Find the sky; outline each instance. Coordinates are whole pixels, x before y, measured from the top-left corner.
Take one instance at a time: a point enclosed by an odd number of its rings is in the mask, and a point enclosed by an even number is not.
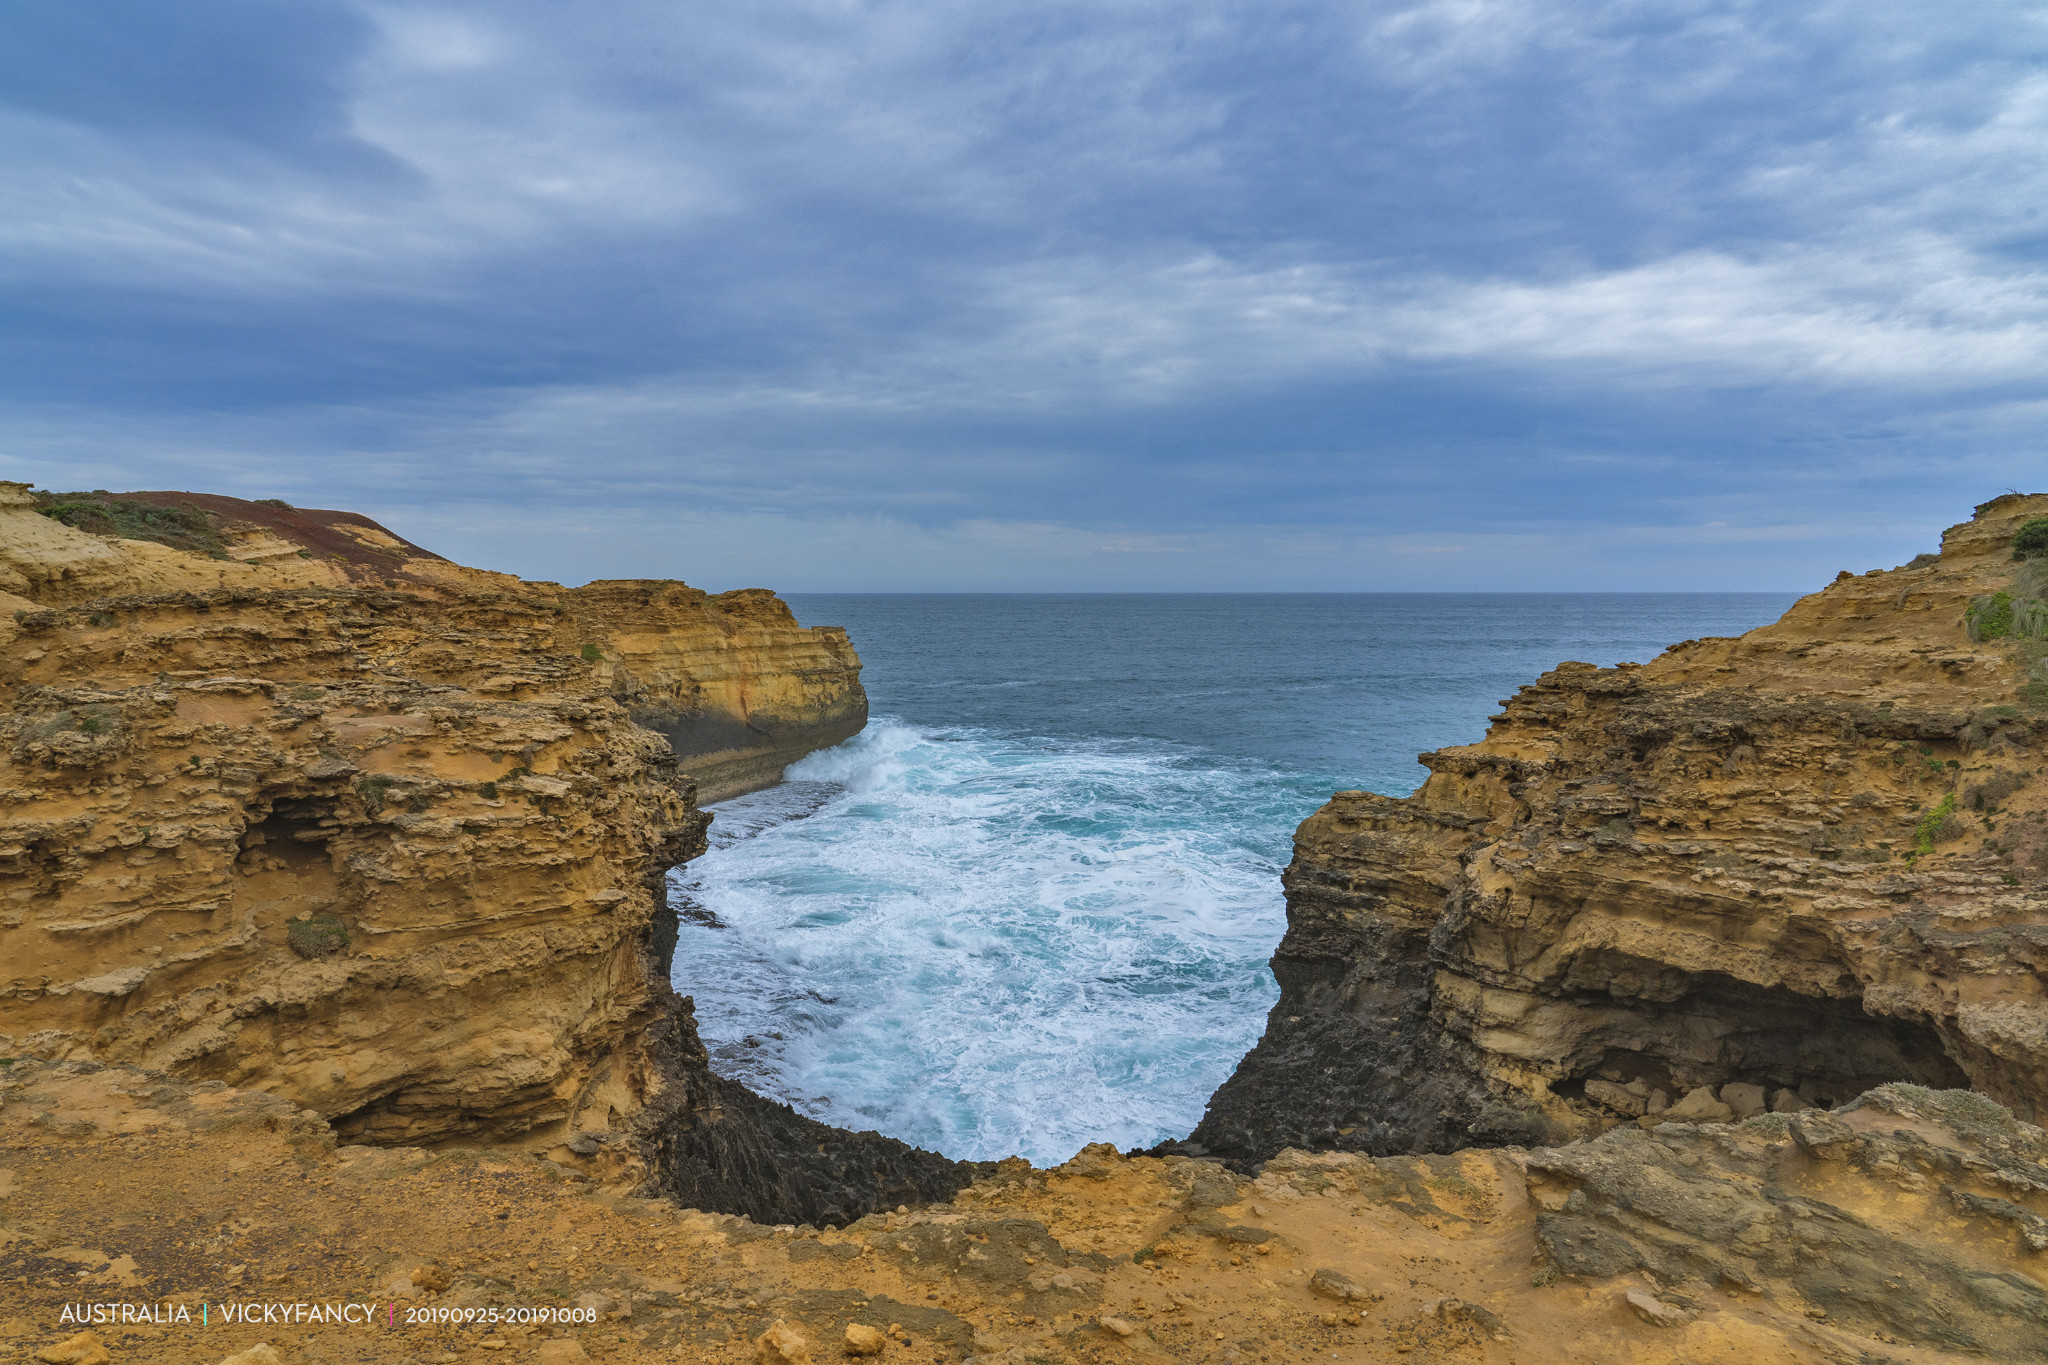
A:
[[[1479,0],[1211,3],[1206,0],[751,0],[746,5],[652,1],[8,0],[0,39],[0,475],[52,488],[189,489],[360,511],[452,559],[538,578],[677,577],[712,590],[1789,590],[1907,559],[2001,491],[2048,489],[2048,9],[2024,3]]]

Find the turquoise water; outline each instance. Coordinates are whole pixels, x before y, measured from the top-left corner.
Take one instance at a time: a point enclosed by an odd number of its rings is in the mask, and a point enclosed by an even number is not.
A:
[[[1644,661],[1680,638],[1737,633],[1777,618],[1792,594],[1318,595],[801,595],[788,598],[803,623],[847,626],[862,656],[874,719],[862,736],[791,766],[781,787],[715,806],[711,851],[672,879],[683,920],[674,984],[693,997],[715,1068],[835,1125],[873,1129],[962,1158],[1062,1160],[1090,1141],[1133,1147],[1187,1133],[1213,1090],[1257,1037],[1277,992],[1266,963],[1285,926],[1279,880],[1295,825],[1342,787],[1405,795],[1425,776],[1417,752],[1479,739],[1499,700],[1560,660]]]

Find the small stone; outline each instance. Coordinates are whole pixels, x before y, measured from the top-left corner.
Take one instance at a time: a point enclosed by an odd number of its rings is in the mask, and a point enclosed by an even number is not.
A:
[[[44,1348],[36,1353],[35,1359],[48,1365],[108,1365],[112,1358],[98,1336],[89,1330],[77,1334],[59,1343]]]
[[[881,1355],[886,1347],[888,1338],[880,1330],[868,1325],[855,1323],[848,1325],[845,1331],[843,1346],[844,1353],[849,1356],[864,1357]]]
[[[1646,1108],[1646,1114],[1659,1114],[1668,1109],[1670,1104],[1669,1094],[1661,1088],[1652,1090],[1648,1097]]]
[[[1359,1282],[1340,1272],[1326,1268],[1316,1270],[1310,1278],[1309,1284],[1312,1291],[1323,1296],[1346,1302],[1364,1301],[1370,1294]]]
[[[1666,1303],[1643,1290],[1629,1289],[1625,1296],[1628,1306],[1645,1321],[1661,1327],[1681,1327],[1691,1320],[1692,1315],[1681,1308]]]
[[[1119,1337],[1129,1337],[1135,1334],[1138,1330],[1135,1324],[1122,1318],[1111,1316],[1103,1316],[1099,1321],[1101,1328]]]
[[[1731,1109],[1739,1120],[1754,1117],[1767,1111],[1767,1093],[1763,1086],[1738,1083],[1721,1086],[1720,1101]]]
[[[808,1341],[798,1330],[777,1319],[756,1341],[756,1358],[760,1365],[813,1365]]]
[[[409,1277],[413,1285],[420,1289],[438,1293],[447,1289],[452,1281],[446,1270],[435,1264],[424,1264],[414,1268]]]
[[[545,1340],[540,1344],[536,1358],[537,1365],[579,1365],[589,1359],[580,1341],[573,1338],[556,1338]]]
[[[1790,1088],[1780,1088],[1773,1095],[1771,1103],[1771,1111],[1775,1113],[1796,1113],[1811,1106]]]
[[[219,1365],[283,1365],[283,1358],[275,1348],[267,1343],[258,1343],[242,1351],[226,1358]]]

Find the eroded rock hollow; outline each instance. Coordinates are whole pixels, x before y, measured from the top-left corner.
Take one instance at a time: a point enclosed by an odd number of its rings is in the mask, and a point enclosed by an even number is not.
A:
[[[1409,799],[1343,791],[1301,826],[1285,881],[1290,927],[1272,963],[1283,991],[1262,1039],[1218,1093],[1184,1150],[1254,1163],[1290,1146],[1388,1153],[1566,1141],[1690,1102],[1704,1116],[1831,1107],[1885,1081],[1974,1089],[2031,1118],[2048,1102],[2048,1013],[2039,972],[2048,953],[2048,694],[2042,636],[2048,562],[2013,550],[2019,527],[2048,513],[2048,497],[2011,495],[1986,504],[1909,566],[1840,578],[1774,623],[1739,638],[1685,641],[1644,666],[1564,663],[1505,702],[1483,742],[1421,755],[1430,776]]]

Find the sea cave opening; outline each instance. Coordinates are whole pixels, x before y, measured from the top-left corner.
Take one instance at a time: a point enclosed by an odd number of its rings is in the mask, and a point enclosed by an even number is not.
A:
[[[1760,1086],[1770,1096],[1788,1090],[1803,1105],[1829,1109],[1880,1084],[1903,1081],[1932,1088],[1969,1088],[1970,1080],[1933,1027],[1922,1021],[1870,1014],[1857,999],[1808,996],[1783,987],[1763,987],[1716,975],[1704,975],[1679,999],[1628,1008],[1619,1020],[1590,1000],[1588,1007],[1608,1017],[1588,1041],[1593,1055],[1552,1091],[1568,1098],[1600,1101],[1586,1089],[1595,1080],[1643,1091],[1663,1091],[1672,1101],[1695,1088],[1740,1084]]]

